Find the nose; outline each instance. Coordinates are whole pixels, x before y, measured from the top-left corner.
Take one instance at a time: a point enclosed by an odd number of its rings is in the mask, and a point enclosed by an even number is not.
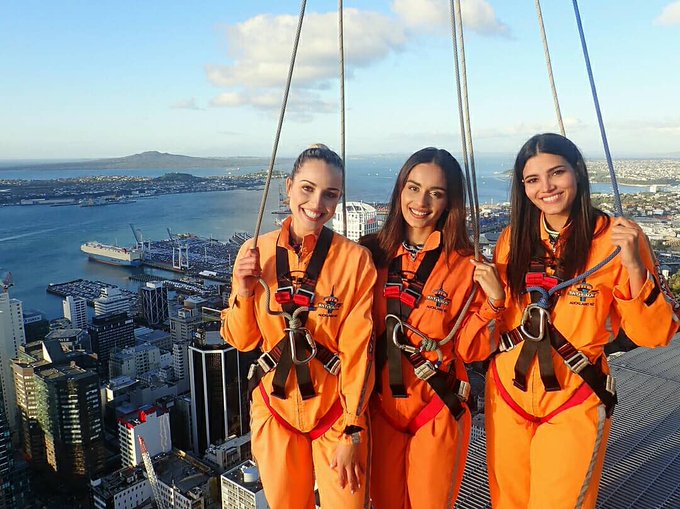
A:
[[[555,187],[550,175],[544,175],[540,180],[540,187],[542,192],[547,192],[553,190],[554,188]]]

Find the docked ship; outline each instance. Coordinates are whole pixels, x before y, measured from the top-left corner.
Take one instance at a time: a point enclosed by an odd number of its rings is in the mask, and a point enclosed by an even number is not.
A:
[[[87,254],[89,258],[96,261],[113,265],[126,266],[137,266],[141,265],[143,258],[143,250],[135,248],[127,248],[102,244],[98,242],[88,242],[81,245],[81,251]]]

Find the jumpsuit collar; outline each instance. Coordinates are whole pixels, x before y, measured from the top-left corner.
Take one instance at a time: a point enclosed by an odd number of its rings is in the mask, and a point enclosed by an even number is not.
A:
[[[442,235],[440,230],[434,230],[428,237],[425,243],[422,247],[417,254],[416,258],[422,256],[425,252],[433,250],[438,248],[442,241]],[[399,246],[396,253],[396,256],[411,255],[411,251],[405,247],[402,242]]]
[[[299,256],[304,256],[305,254],[313,252],[318,239],[318,235],[313,233],[305,235],[300,246],[295,246],[291,236],[290,229],[292,225],[292,216],[289,216],[283,221],[277,243],[277,245],[295,253]]]

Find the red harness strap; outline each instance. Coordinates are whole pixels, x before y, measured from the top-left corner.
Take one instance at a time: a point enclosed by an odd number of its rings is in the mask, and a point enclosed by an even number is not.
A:
[[[526,420],[540,425],[550,421],[554,417],[560,413],[568,409],[583,403],[593,392],[588,384],[583,383],[565,403],[549,414],[543,417],[537,417],[528,413],[515,402],[502,384],[498,374],[495,362],[492,362],[490,368],[496,386],[501,397],[507,405],[511,407],[516,413]]]
[[[403,433],[413,435],[423,426],[435,418],[445,405],[441,398],[434,394],[432,400],[405,426],[403,426],[397,422],[385,412],[381,405],[378,405],[380,413],[387,422],[394,428]]]
[[[272,408],[268,395],[262,384],[259,384],[259,389],[266,407],[267,407],[273,417],[279,424],[290,432],[306,436],[313,440],[318,438],[325,434],[342,415],[343,411],[342,406],[338,398],[326,414],[320,419],[318,423],[313,429],[306,433],[302,432],[294,427],[288,422]]]

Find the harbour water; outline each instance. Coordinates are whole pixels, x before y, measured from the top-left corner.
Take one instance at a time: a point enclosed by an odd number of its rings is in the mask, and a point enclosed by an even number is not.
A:
[[[253,231],[262,192],[254,190],[232,190],[234,191],[168,195],[138,200],[133,203],[84,208],[76,206],[57,207],[39,206],[22,206],[0,207],[0,267],[13,273],[15,286],[11,290],[12,296],[23,301],[25,308],[42,310],[51,319],[62,315],[61,299],[45,292],[47,285],[81,278],[109,282],[134,291],[140,283],[127,278],[134,272],[154,273],[152,269],[114,267],[90,261],[80,250],[80,244],[90,240],[130,247],[135,242],[129,223],[141,230],[145,239],[167,238],[167,227],[174,233],[191,232],[200,236],[226,240],[236,231]],[[387,202],[397,171],[405,158],[385,158],[348,159],[347,200]],[[512,158],[482,158],[478,163],[478,189],[481,202],[499,202],[508,200],[508,180],[501,175],[512,163]],[[262,231],[275,229],[271,212],[278,207],[278,186],[275,182],[271,189]],[[22,178],[55,178],[50,172],[24,172]],[[201,176],[221,174],[218,169],[188,171]],[[139,174],[134,170],[108,170],[97,174]],[[163,175],[167,170],[144,170],[148,176]],[[19,178],[16,171],[10,176],[0,168],[0,178]],[[595,190],[608,191],[610,186],[604,184],[593,186]],[[624,192],[638,192],[639,188],[623,187]],[[77,171],[75,176],[88,175],[87,171]]]

